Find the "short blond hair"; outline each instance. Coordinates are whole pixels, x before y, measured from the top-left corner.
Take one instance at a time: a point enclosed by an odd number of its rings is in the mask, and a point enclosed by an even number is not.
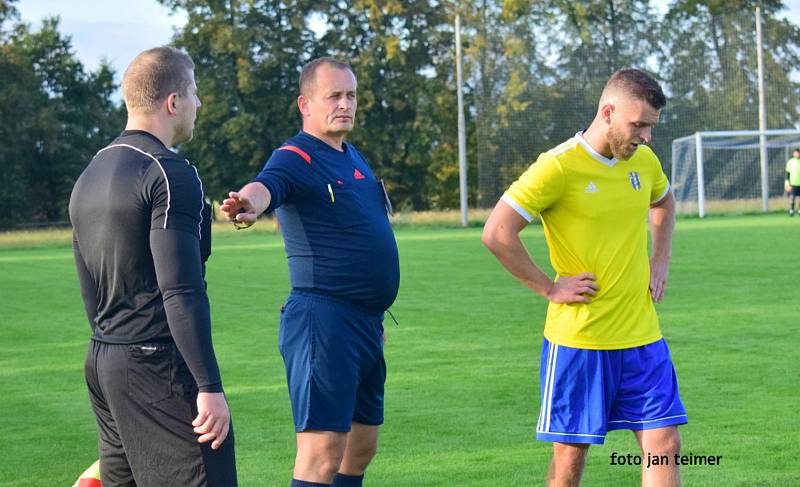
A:
[[[189,55],[182,51],[168,46],[163,46],[147,50],[137,55],[127,68],[124,74],[122,82],[122,94],[128,113],[152,113],[156,111],[163,100],[171,93],[175,92],[182,96],[186,96],[188,87],[192,81],[192,76],[195,65]]]
[[[350,64],[330,57],[320,57],[309,62],[303,66],[300,77],[299,82],[300,93],[302,96],[309,97],[313,90],[316,79],[316,72],[322,65],[329,65],[337,69],[349,71],[355,78],[355,74]]]

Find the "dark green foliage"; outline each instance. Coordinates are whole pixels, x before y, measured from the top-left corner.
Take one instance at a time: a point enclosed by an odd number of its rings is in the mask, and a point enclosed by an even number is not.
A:
[[[758,128],[757,69],[755,42],[755,1],[671,1],[666,15],[658,14],[649,0],[595,0],[579,2],[556,0],[483,0],[466,4],[463,10],[473,42],[469,49],[476,86],[480,206],[492,206],[502,192],[536,157],[589,125],[595,116],[598,98],[610,74],[624,66],[649,70],[661,83],[669,100],[654,131],[652,146],[669,175],[671,140],[702,130],[752,130]],[[800,27],[776,16],[785,7],[781,1],[762,2],[767,118],[767,128],[792,128],[800,117],[800,86],[795,73],[800,59]]]
[[[553,147],[591,123],[601,89],[610,73],[626,65],[650,69],[663,85],[669,98],[652,144],[669,174],[671,140],[698,130],[757,128],[754,1],[673,1],[663,16],[646,0],[480,0],[466,3],[447,0],[230,0],[226,1],[160,0],[166,7],[187,13],[188,21],[173,41],[195,59],[201,101],[194,139],[179,150],[200,168],[208,195],[216,201],[245,183],[258,172],[274,148],[301,128],[297,107],[297,78],[304,62],[324,54],[350,61],[359,80],[359,111],[351,140],[366,156],[379,176],[384,178],[397,208],[422,210],[458,207],[457,126],[453,23],[456,12],[462,16],[470,205],[492,206],[501,192],[543,151]],[[108,65],[88,74],[72,52],[69,38],[59,34],[57,20],[46,21],[37,33],[20,24],[12,1],[0,0],[0,160],[2,164],[0,228],[26,223],[66,220],[66,200],[75,178],[92,154],[124,126],[124,108],[110,102],[115,83]],[[800,27],[777,17],[785,5],[779,0],[762,1],[768,128],[795,127],[800,116],[800,88],[795,71],[800,64]],[[326,25],[324,32],[313,32],[312,23]]]
[[[86,72],[72,50],[70,40],[58,32],[58,18],[44,20],[41,28],[34,32],[26,24],[0,25],[0,164],[3,169],[0,178],[0,198],[4,203],[0,216],[0,229],[38,222],[67,221],[67,205],[73,183],[93,154],[124,127],[124,112],[110,100],[115,88],[112,69],[104,63],[96,72]],[[0,21],[16,20],[16,14],[9,4],[0,5]]]
[[[296,108],[297,81],[302,63],[308,58],[307,49],[314,36],[305,23],[311,9],[306,1],[279,1],[275,0],[215,2],[187,0],[162,1],[173,9],[180,9],[188,12],[188,24],[176,35],[175,44],[189,53],[195,62],[198,93],[203,103],[198,115],[194,139],[179,149],[198,167],[206,185],[206,192],[213,200],[220,200],[229,191],[238,189],[259,171],[270,154],[284,139],[295,134],[300,128],[299,113]]]

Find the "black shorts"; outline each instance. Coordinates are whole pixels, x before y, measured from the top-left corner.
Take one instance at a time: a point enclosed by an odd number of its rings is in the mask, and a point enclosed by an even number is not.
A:
[[[173,341],[160,341],[129,345],[108,344],[92,341],[87,354],[85,372],[90,398],[98,427],[98,444],[102,482],[103,487],[130,486],[146,487],[167,486],[197,486],[228,487],[237,485],[232,424],[227,437],[218,450],[211,450],[210,442],[199,444],[191,423],[197,414],[197,386]]]
[[[791,188],[789,194],[789,195],[794,196],[800,197],[800,186],[791,186]]]

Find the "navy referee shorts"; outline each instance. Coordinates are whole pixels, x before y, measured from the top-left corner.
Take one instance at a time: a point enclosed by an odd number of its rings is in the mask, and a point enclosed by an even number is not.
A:
[[[344,301],[315,293],[293,290],[282,309],[279,336],[279,349],[284,360],[295,428],[296,432],[311,430],[350,432],[352,421],[370,426],[383,424],[384,394],[386,367],[383,352],[383,313],[369,313],[355,307]]]

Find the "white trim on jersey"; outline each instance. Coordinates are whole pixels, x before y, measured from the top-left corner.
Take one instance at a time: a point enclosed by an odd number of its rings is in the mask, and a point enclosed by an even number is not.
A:
[[[521,206],[511,197],[505,194],[500,199],[510,206],[519,214],[529,222],[533,221],[533,216],[528,212]]]
[[[167,206],[165,214],[163,229],[166,229],[167,225],[169,210],[170,210],[171,196],[169,180],[163,167],[158,159],[153,155],[134,146],[126,144],[112,144],[98,151],[95,157],[105,150],[116,147],[124,147],[129,148],[148,156],[157,163],[165,179],[167,190]]]
[[[575,137],[578,141],[587,151],[591,156],[599,162],[609,167],[613,167],[619,162],[617,158],[609,159],[602,155],[592,148],[590,144],[584,139],[583,135],[583,131],[580,131],[575,134]]]
[[[555,156],[559,155],[569,150],[574,148],[580,141],[573,137],[547,152],[551,155]]]
[[[671,188],[671,185],[669,181],[667,181],[667,186],[666,188],[660,197],[650,203],[651,205],[655,205],[657,204],[666,198]]]
[[[203,214],[203,210],[205,202],[204,190],[203,186],[202,181],[199,176],[199,173],[196,167],[190,163],[186,158],[185,160],[188,165],[194,169],[200,188],[201,195],[199,215],[200,216],[198,226],[198,236],[201,241],[202,239],[202,232]]]
[[[619,423],[640,424],[649,423],[661,421],[683,417],[687,417],[687,414],[682,414],[660,418],[649,420],[634,421],[624,420],[618,420],[608,421],[608,423]]]

